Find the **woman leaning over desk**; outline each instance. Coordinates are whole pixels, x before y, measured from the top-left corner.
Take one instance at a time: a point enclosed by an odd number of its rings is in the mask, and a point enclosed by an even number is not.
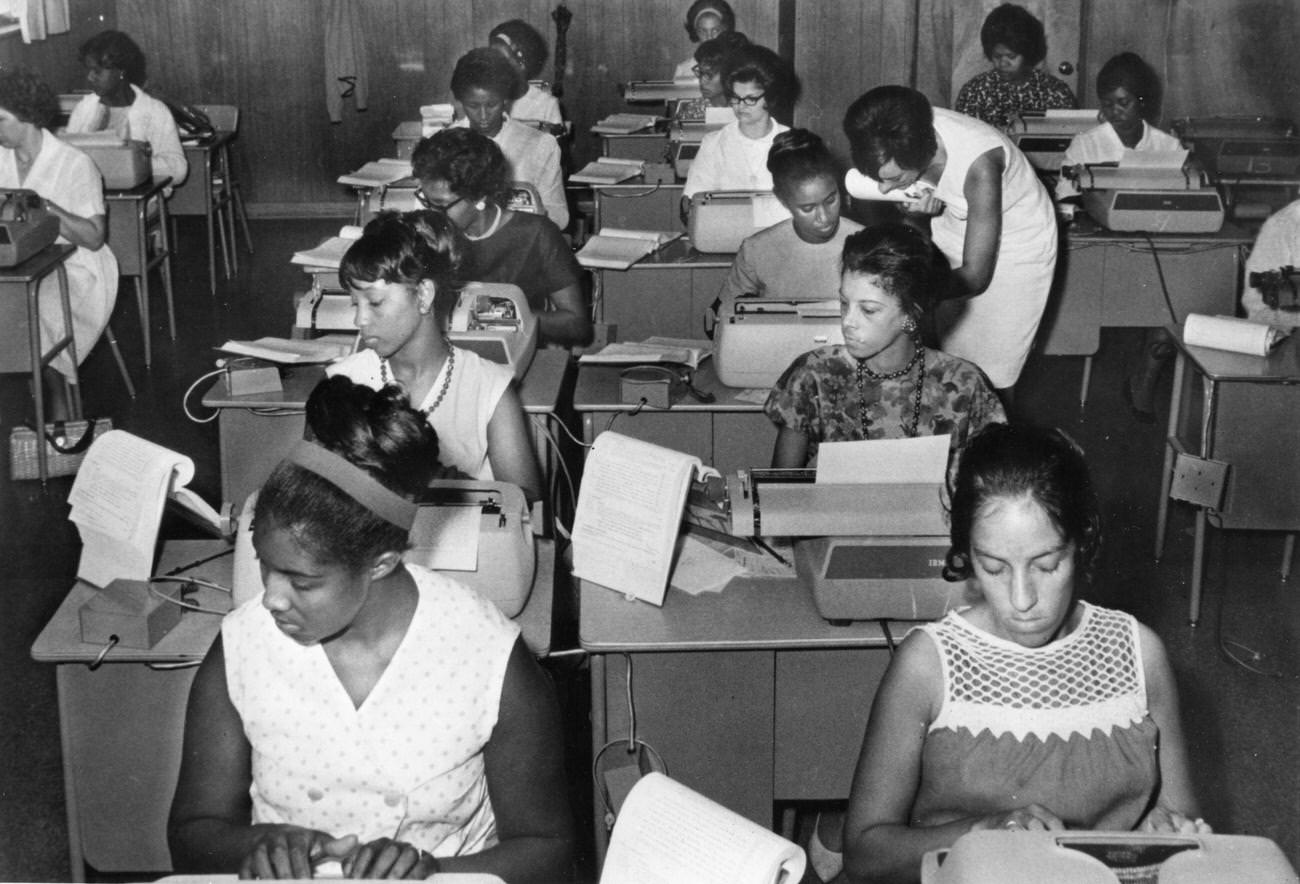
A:
[[[864,94],[850,106],[843,121],[855,168],[878,181],[882,193],[918,186],[926,190],[917,201],[904,207],[917,216],[929,216],[933,239],[954,269],[954,297],[941,302],[936,310],[936,324],[942,349],[977,364],[987,375],[1009,407],[1014,386],[1032,346],[1051,286],[1057,256],[1057,232],[1054,205],[1025,157],[1006,136],[985,123],[950,110],[934,109],[922,93],[904,86],[880,86]]]
[[[430,570],[401,562],[417,507],[409,500],[427,485],[437,459],[438,436],[397,387],[376,391],[337,376],[321,381],[306,405],[314,442],[301,442],[273,472],[258,496],[252,535],[266,590],[227,616],[193,683],[187,714],[181,770],[169,822],[169,843],[176,869],[264,878],[308,878],[322,861],[341,861],[344,876],[359,878],[424,878],[438,871],[492,873],[510,882],[569,880],[573,838],[563,767],[559,714],[549,684],[511,621],[475,592]]]
[[[1199,818],[1188,772],[1175,679],[1159,638],[1129,615],[1078,600],[1075,582],[1089,575],[1100,541],[1099,509],[1082,452],[1060,431],[1012,425],[990,427],[974,437],[963,453],[951,503],[951,545],[944,570],[949,579],[970,581],[979,594],[974,604],[911,631],[895,654],[876,694],[852,787],[844,836],[846,878],[851,881],[917,881],[924,853],[948,846],[968,831],[985,829],[1032,830],[1088,829],[1194,833],[1210,831]]]
[[[102,178],[93,161],[85,154],[59,140],[48,130],[60,111],[55,94],[34,73],[20,68],[0,68],[0,188],[25,188],[36,192],[59,223],[58,241],[77,246],[65,263],[77,358],[83,362],[106,327],[117,296],[119,264],[106,242],[106,216]],[[72,378],[74,366],[65,349],[43,371],[47,420],[68,420],[70,407],[63,378]],[[40,283],[40,319],[43,341],[61,339],[65,329],[56,275],[52,274]]]
[[[984,375],[972,363],[922,345],[919,330],[935,292],[942,290],[947,269],[922,233],[907,225],[896,223],[866,228],[846,238],[839,291],[844,344],[819,348],[795,359],[770,393],[763,409],[779,430],[771,465],[778,468],[799,468],[815,463],[820,443],[951,434],[954,454],[969,436],[987,424],[1006,420],[1002,407]]]
[[[463,280],[508,283],[520,286],[538,319],[541,342],[567,346],[589,342],[593,328],[582,290],[582,271],[560,229],[545,216],[511,210],[504,207],[509,178],[505,156],[493,140],[471,129],[447,128],[420,142],[412,155],[413,174],[421,183],[416,195],[423,205],[446,215],[469,240],[461,269]]]
[[[146,93],[142,88],[146,75],[146,59],[140,47],[125,33],[109,29],[94,36],[80,46],[79,57],[87,72],[87,83],[93,92],[80,100],[71,113],[67,128],[68,133],[112,131],[128,139],[147,142],[150,148],[151,171],[155,177],[171,177],[171,186],[179,186],[187,177],[188,165],[171,111],[164,103]]]
[[[364,349],[328,367],[328,375],[342,375],[375,389],[396,384],[412,398],[440,438],[440,459],[452,475],[501,480],[519,486],[530,503],[540,497],[542,490],[538,464],[528,434],[527,423],[510,369],[451,344],[444,333],[458,294],[457,276],[464,240],[444,214],[427,210],[404,214],[383,213],[368,223],[362,237],[348,249],[340,265],[340,279],[351,295]]]

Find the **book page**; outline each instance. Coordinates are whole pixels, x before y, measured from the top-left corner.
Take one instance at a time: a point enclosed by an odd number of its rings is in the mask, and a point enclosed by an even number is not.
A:
[[[359,169],[341,176],[337,179],[340,184],[362,187],[377,187],[412,176],[411,161],[391,158],[368,162]]]
[[[293,339],[265,337],[252,341],[226,341],[218,350],[236,355],[251,357],[278,364],[303,364],[326,363],[350,354],[355,348],[355,339],[350,336],[344,338],[327,336],[317,339]]]
[[[569,177],[570,182],[597,184],[615,184],[635,177],[643,173],[645,164],[641,161],[616,161],[610,158],[603,158],[599,160],[590,162],[580,170]]]
[[[700,463],[699,458],[609,431],[597,437],[586,463],[572,532],[573,575],[661,606],[665,592],[686,495],[693,472]]]
[[[660,773],[652,772],[640,778],[619,810],[599,884],[669,884],[688,880],[702,884],[794,884],[802,878],[807,862],[802,848]]]
[[[328,268],[337,270],[344,255],[353,243],[362,236],[362,228],[354,225],[346,225],[340,231],[338,236],[329,238],[312,248],[295,252],[291,259],[291,263],[314,267]]]

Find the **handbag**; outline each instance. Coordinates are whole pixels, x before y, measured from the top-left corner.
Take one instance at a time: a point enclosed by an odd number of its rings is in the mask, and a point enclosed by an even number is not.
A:
[[[48,477],[73,475],[77,472],[90,446],[96,437],[113,429],[110,417],[90,420],[59,421],[46,424],[45,432],[39,433],[29,425],[15,426],[10,432],[10,475],[13,480],[40,478],[38,445],[45,445]]]

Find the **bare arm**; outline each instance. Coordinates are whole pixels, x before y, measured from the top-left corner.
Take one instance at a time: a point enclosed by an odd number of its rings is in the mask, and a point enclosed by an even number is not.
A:
[[[808,437],[803,433],[787,426],[781,426],[779,430],[772,457],[772,468],[802,468],[808,465]]]
[[[1162,642],[1148,627],[1139,626],[1143,666],[1147,689],[1148,710],[1159,731],[1159,752],[1160,788],[1157,800],[1140,825],[1145,831],[1192,832],[1210,830],[1199,819],[1199,810],[1191,784],[1176,683]]]
[[[516,388],[512,383],[499,400],[487,427],[487,440],[488,458],[495,478],[519,486],[530,504],[541,498],[542,486],[539,468],[528,430],[528,420],[523,410]]]
[[[970,167],[964,185],[964,193],[968,206],[962,264],[952,271],[964,295],[978,295],[986,289],[992,279],[996,266],[1003,219],[1003,199],[1001,178],[1005,163],[1001,150],[995,148],[980,156]]]
[[[540,338],[545,342],[566,345],[584,345],[590,342],[593,331],[592,324],[579,283],[575,282],[548,295],[550,310],[542,312],[538,315]]]
[[[46,199],[46,206],[59,220],[59,234],[74,245],[96,251],[104,244],[106,237],[106,216],[102,214],[86,217],[76,215],[66,210],[51,200]]]

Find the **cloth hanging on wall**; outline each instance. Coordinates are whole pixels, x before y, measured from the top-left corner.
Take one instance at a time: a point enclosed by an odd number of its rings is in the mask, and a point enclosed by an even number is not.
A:
[[[331,123],[342,122],[342,110],[345,99],[351,98],[357,111],[366,111],[368,98],[368,68],[358,0],[328,0],[325,33],[325,84],[327,109]]]
[[[30,43],[35,40],[44,40],[48,35],[65,33],[70,30],[70,17],[68,0],[13,0],[12,8],[13,14],[19,21],[21,37],[24,43]]]

